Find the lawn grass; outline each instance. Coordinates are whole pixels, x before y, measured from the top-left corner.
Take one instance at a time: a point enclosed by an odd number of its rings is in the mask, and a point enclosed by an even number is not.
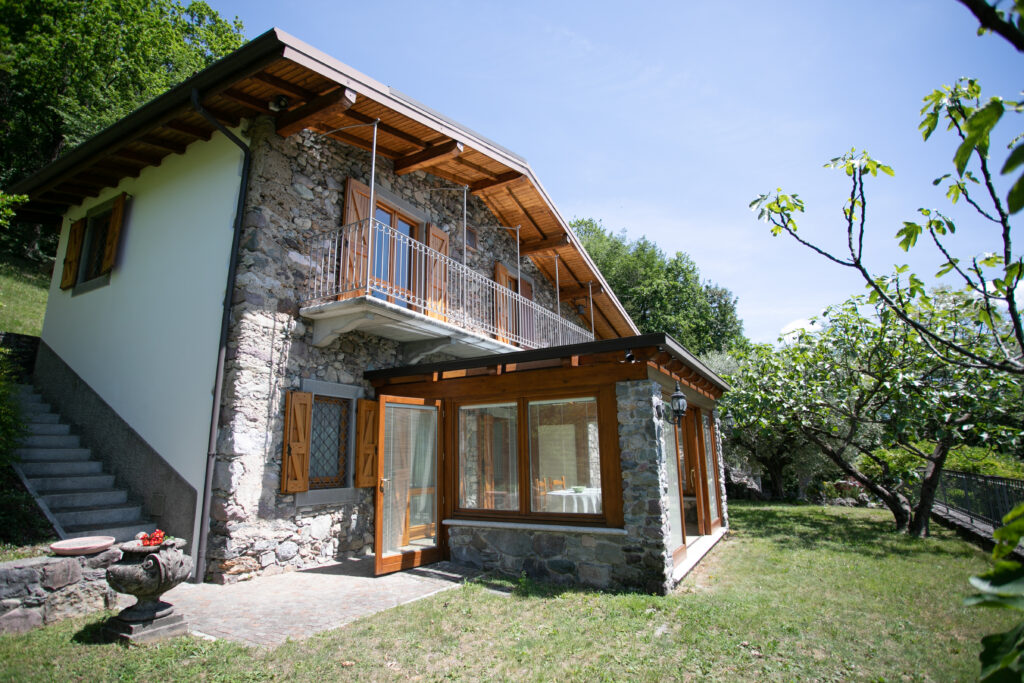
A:
[[[2,256],[0,260],[0,331],[36,336],[41,334],[50,282],[50,276],[41,272],[39,264],[15,259],[9,256]]]
[[[164,678],[176,680],[610,680],[969,680],[977,677],[980,635],[1010,627],[1014,614],[961,606],[969,575],[984,570],[988,563],[985,554],[936,526],[934,538],[922,541],[892,535],[889,515],[877,510],[772,505],[732,504],[733,531],[671,595],[609,594],[510,580],[478,582],[357,621],[347,627],[267,651],[187,637],[156,646],[127,648],[98,642],[100,615],[66,622],[24,635],[0,637],[0,680],[126,680]]]

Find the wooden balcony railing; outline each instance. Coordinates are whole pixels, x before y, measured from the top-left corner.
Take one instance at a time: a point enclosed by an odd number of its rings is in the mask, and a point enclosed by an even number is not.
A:
[[[339,300],[361,296],[374,296],[398,306],[525,349],[541,348],[592,341],[594,337],[590,331],[565,319],[439,252],[375,220],[367,219],[311,237],[308,248],[309,268],[304,306],[318,301]]]

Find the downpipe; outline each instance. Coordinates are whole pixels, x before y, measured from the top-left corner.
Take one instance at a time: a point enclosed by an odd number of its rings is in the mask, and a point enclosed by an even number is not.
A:
[[[191,92],[191,103],[196,112],[242,150],[243,158],[240,186],[233,227],[233,234],[227,278],[225,289],[211,413],[207,456],[203,492],[196,563],[192,582],[202,583],[207,567],[207,547],[209,531],[213,479],[220,422],[221,405],[231,313],[231,304],[235,283],[242,226],[247,199],[248,181],[251,162],[251,151],[248,145],[239,138],[202,107],[198,91],[194,88]]]

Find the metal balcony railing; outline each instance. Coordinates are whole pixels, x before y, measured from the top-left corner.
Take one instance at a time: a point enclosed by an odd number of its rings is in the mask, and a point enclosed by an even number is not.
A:
[[[590,331],[569,321],[443,254],[376,220],[366,219],[312,237],[308,244],[309,269],[304,304],[365,296],[374,296],[398,306],[525,349],[541,348],[592,341],[594,337]]]
[[[1024,481],[1000,477],[944,470],[941,475],[939,486],[936,493],[936,501],[966,514],[973,518],[987,522],[997,528],[1002,526],[1002,518],[1019,503],[1024,502]]]

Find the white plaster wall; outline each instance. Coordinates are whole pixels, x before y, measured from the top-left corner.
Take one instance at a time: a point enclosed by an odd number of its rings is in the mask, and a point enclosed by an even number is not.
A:
[[[192,143],[183,155],[168,155],[160,166],[147,169],[68,212],[63,225],[41,338],[202,495],[211,405],[223,301],[242,162],[242,152],[218,132],[211,140]],[[130,194],[118,257],[108,285],[74,296],[59,287],[70,223],[122,191]]]

